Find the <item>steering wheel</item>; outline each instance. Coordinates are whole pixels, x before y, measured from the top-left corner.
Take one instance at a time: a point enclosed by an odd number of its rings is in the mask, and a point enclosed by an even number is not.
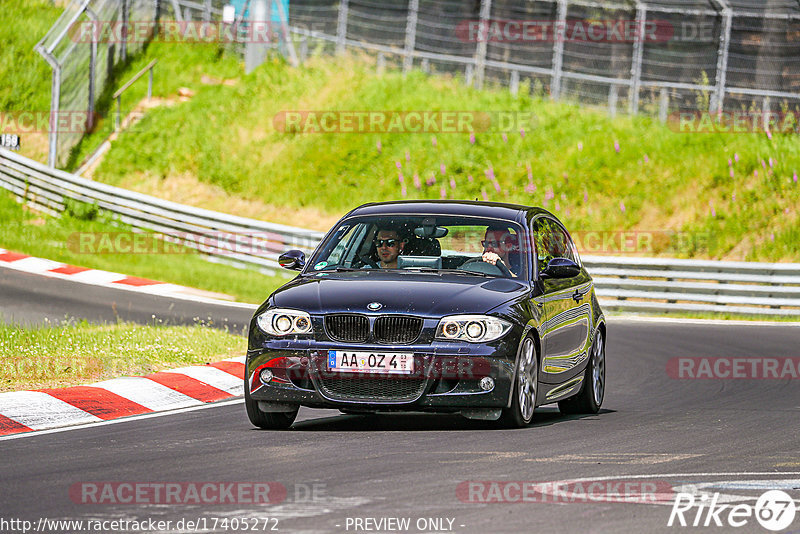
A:
[[[359,255],[358,257],[365,265],[369,265],[370,267],[374,269],[378,269],[379,265],[367,255]]]
[[[503,262],[499,259],[494,265],[488,262],[484,262],[481,257],[469,259],[460,266],[459,269],[467,271],[493,275],[499,274],[508,278],[513,278],[513,274]]]

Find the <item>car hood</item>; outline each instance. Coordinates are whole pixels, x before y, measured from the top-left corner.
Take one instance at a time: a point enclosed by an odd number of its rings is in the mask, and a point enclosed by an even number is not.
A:
[[[501,304],[519,297],[527,291],[527,285],[515,280],[443,273],[390,272],[358,271],[338,273],[318,273],[299,277],[275,292],[270,299],[274,306],[304,310],[310,313],[331,313],[340,312],[363,313],[399,313],[426,316],[438,316],[457,313],[484,313]],[[369,310],[367,305],[374,302],[382,304],[379,310]]]

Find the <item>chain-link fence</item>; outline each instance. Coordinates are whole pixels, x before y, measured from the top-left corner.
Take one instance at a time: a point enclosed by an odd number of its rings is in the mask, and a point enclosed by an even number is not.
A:
[[[517,92],[521,86],[554,97],[607,106],[612,114],[621,111],[653,113],[665,120],[668,114],[681,110],[711,111],[734,110],[758,111],[796,109],[800,101],[800,0],[475,0],[469,1],[447,0],[291,0],[289,12],[290,26],[301,42],[299,50],[308,50],[310,41],[336,52],[351,47],[371,50],[381,55],[381,61],[394,59],[406,69],[416,65],[428,71],[462,73],[466,82],[480,86],[490,79]]]
[[[620,111],[651,113],[666,121],[668,114],[683,110],[717,112],[731,110],[753,112],[797,110],[800,103],[800,0],[288,0],[69,0],[63,15],[36,47],[53,67],[51,121],[58,120],[59,110],[87,110],[85,129],[58,133],[51,127],[49,165],[61,164],[90,125],[98,95],[105,89],[114,66],[146,45],[146,41],[76,39],[74,29],[79,22],[116,21],[125,26],[130,21],[219,21],[228,3],[236,14],[237,32],[245,43],[235,43],[246,59],[248,70],[263,59],[266,47],[275,46],[288,29],[294,36],[278,47],[295,63],[307,57],[312,47],[338,53],[353,47],[377,52],[380,66],[392,61],[398,68],[452,73],[479,87],[488,82],[507,85],[513,93],[522,88],[543,95],[607,107],[612,115]],[[267,21],[269,31],[260,43],[247,22]]]

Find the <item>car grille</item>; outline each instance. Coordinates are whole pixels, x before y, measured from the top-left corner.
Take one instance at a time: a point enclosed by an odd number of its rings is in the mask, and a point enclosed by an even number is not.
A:
[[[393,377],[374,377],[352,378],[340,376],[326,376],[319,379],[320,392],[325,396],[333,400],[358,401],[367,402],[371,401],[384,402],[388,401],[397,402],[408,402],[416,400],[422,395],[426,382],[424,378]]]
[[[331,339],[344,342],[365,342],[369,333],[369,325],[368,320],[365,316],[350,314],[342,314],[340,315],[329,315],[325,317],[325,327]]]
[[[423,323],[422,319],[413,317],[396,316],[377,317],[374,327],[374,335],[377,341],[383,343],[410,343],[417,339],[422,329]]]

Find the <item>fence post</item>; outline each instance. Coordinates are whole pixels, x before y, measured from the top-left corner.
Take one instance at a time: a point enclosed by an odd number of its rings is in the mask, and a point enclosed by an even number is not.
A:
[[[204,9],[204,22],[210,22],[211,20],[211,0],[205,0]]]
[[[511,72],[509,88],[512,95],[517,95],[519,90],[519,72],[515,70]]]
[[[720,36],[716,77],[716,86],[714,96],[714,102],[713,111],[719,113],[723,112],[725,93],[726,75],[729,52],[732,21],[732,10],[725,4],[724,0],[720,0],[723,6],[723,25]]]
[[[128,28],[128,0],[122,0],[121,4],[120,4],[122,20],[122,40],[120,50],[120,57],[122,61],[127,61],[127,50]]]
[[[765,96],[762,102],[762,127],[765,132],[769,130],[770,108],[770,96]]]
[[[266,55],[266,51],[267,43],[260,43],[253,39],[248,39],[245,45],[245,52],[244,56],[246,74],[252,71],[263,62]],[[249,12],[250,26],[255,36],[257,28],[252,28],[257,25],[267,25],[271,23],[267,20],[267,11],[266,0],[252,0]]]
[[[403,70],[404,75],[413,67],[413,54],[415,47],[416,30],[418,18],[418,12],[419,0],[410,0],[407,20],[404,51]]]
[[[485,70],[485,63],[487,51],[487,36],[483,34],[487,29],[491,8],[492,0],[481,0],[479,29],[481,29],[481,34],[478,39],[475,60],[475,87],[480,89],[483,85]]]
[[[661,123],[666,123],[668,118],[668,113],[669,99],[668,90],[665,88],[661,88],[660,92],[659,115],[659,119]]]
[[[465,85],[469,87],[472,85],[474,78],[474,64],[468,63],[465,68]]]
[[[50,129],[49,136],[48,163],[50,167],[55,168],[57,163],[58,124],[58,119],[60,103],[61,68],[59,64],[55,62],[51,55],[52,61],[53,73],[51,91],[51,108],[49,124]],[[49,63],[48,56],[45,56]]]
[[[385,56],[383,52],[378,52],[376,60],[376,71],[377,75],[381,75],[385,73],[386,60]]]
[[[97,52],[97,39],[93,38],[90,47],[89,77],[88,92],[88,102],[87,131],[90,131],[94,127],[95,93],[96,66]],[[86,12],[92,21],[96,26],[98,23],[98,17],[87,5]]]
[[[427,74],[431,73],[430,72],[430,64],[428,58],[423,58],[421,62],[421,70]]]
[[[288,52],[290,63],[295,67],[299,67],[299,62],[294,45],[289,27],[288,14],[284,8],[282,2],[279,0],[276,4],[281,27],[282,33],[286,48]],[[273,0],[269,0],[270,5]],[[271,14],[270,16],[270,26],[271,24]]]
[[[637,114],[639,107],[639,96],[644,45],[646,17],[647,15],[646,6],[637,0],[637,10],[636,17],[637,31],[634,43],[633,55],[631,69],[631,80],[629,100],[630,114]]]
[[[567,0],[558,0],[557,18],[554,36],[553,62],[552,66],[551,92],[551,98],[555,100],[559,100],[561,89],[563,56],[567,8]]]
[[[349,6],[349,0],[340,0],[340,4],[337,25],[337,37],[336,52],[339,54],[345,53],[347,29],[347,22]]]

